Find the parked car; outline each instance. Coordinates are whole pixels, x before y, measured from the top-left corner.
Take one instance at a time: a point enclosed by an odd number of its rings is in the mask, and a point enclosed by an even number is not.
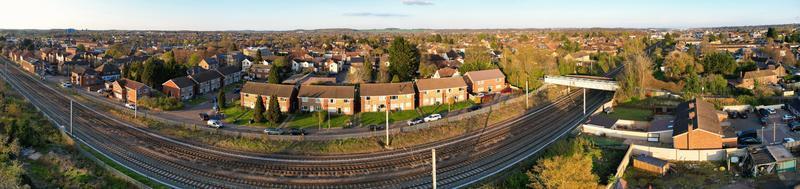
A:
[[[775,114],[778,112],[773,108],[767,108],[768,113],[771,114]]]
[[[407,125],[411,126],[414,125],[419,124],[425,122],[421,119],[417,118],[410,120],[407,121]]]
[[[764,109],[758,109],[757,111],[759,116],[764,117],[770,116],[768,115],[770,114],[768,110]]]
[[[206,113],[200,113],[198,114],[202,121],[208,121],[210,118],[210,116]]]
[[[792,131],[800,131],[800,122],[796,121],[789,123],[788,126]]]
[[[283,129],[279,128],[266,128],[263,132],[269,135],[281,135],[285,133]]]
[[[223,123],[219,120],[213,119],[211,119],[207,121],[207,125],[214,128],[221,128],[223,127]]]
[[[425,122],[429,122],[438,120],[442,118],[443,117],[439,114],[432,114],[428,116],[423,119]]]
[[[750,145],[760,144],[762,143],[760,139],[757,137],[749,136],[747,137],[741,137],[737,139],[737,143],[741,146],[745,146]]]
[[[128,103],[127,102],[124,106],[130,109],[135,110],[136,108],[135,104]]]
[[[796,117],[792,115],[788,114],[784,114],[782,117],[782,120],[788,122],[788,121],[792,121],[796,119]]]
[[[307,131],[304,129],[295,128],[291,128],[289,132],[290,135],[307,135]]]
[[[789,143],[794,142],[796,141],[792,138],[784,138],[783,141],[783,143]]]
[[[728,113],[727,111],[728,117],[728,119],[736,119],[737,117],[737,113],[733,111],[729,111]]]
[[[69,88],[73,86],[72,85],[70,82],[62,82],[61,85],[61,87],[65,88]]]
[[[767,125],[769,121],[767,117],[762,117],[761,119],[760,117],[760,122],[762,125],[763,126],[767,126]]]
[[[374,125],[369,125],[368,127],[370,131],[374,131],[383,130],[385,129],[385,126],[381,125],[376,125],[372,124]]]
[[[467,110],[472,111],[478,110],[482,108],[480,105],[474,105],[470,107],[468,107],[470,108]]]
[[[747,119],[748,117],[748,113],[746,112],[737,112],[736,114],[739,116],[736,116],[742,119]]]

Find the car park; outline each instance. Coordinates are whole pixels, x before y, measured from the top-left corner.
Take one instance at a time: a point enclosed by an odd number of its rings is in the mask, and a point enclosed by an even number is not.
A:
[[[442,118],[441,114],[432,114],[428,116],[427,116],[423,119],[425,122],[429,122],[438,120]]]
[[[214,128],[221,128],[223,127],[223,123],[219,120],[211,119],[207,121],[207,125]]]
[[[285,133],[283,129],[279,128],[267,128],[263,130],[263,132],[269,135],[281,135]]]
[[[134,104],[128,103],[127,102],[124,106],[130,109],[134,110],[136,109],[136,105]]]
[[[292,128],[289,130],[289,134],[292,135],[307,135],[307,131],[304,129],[296,128]]]
[[[383,130],[386,128],[382,125],[376,125],[372,124],[374,125],[369,125],[368,127],[370,131],[374,131]]]
[[[421,119],[417,118],[410,120],[407,121],[407,125],[411,126],[414,125],[419,124],[425,122]]]

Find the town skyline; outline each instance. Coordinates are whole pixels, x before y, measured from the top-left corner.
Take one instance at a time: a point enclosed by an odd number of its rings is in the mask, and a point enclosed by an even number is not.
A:
[[[317,1],[291,2],[269,1],[231,1],[227,2],[209,1],[194,4],[187,1],[172,1],[168,2],[146,1],[131,2],[83,0],[68,3],[48,0],[10,1],[10,7],[40,6],[40,11],[31,16],[19,17],[25,10],[11,9],[0,14],[0,19],[5,20],[2,29],[45,29],[114,30],[215,31],[282,31],[344,28],[362,30],[393,28],[408,29],[534,29],[557,28],[663,28],[678,29],[708,27],[765,25],[775,25],[800,23],[800,14],[796,13],[800,5],[799,1],[775,1],[768,5],[755,1],[712,1],[700,2],[682,1],[660,2],[636,1],[603,2],[577,1],[572,2],[508,1],[489,3],[473,1],[427,0],[346,1],[336,2]],[[667,13],[649,14],[660,10],[681,10]],[[89,11],[67,12],[80,9]]]

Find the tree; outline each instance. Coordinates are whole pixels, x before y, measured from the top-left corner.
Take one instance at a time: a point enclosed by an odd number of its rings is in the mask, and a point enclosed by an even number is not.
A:
[[[81,52],[86,51],[86,49],[85,45],[81,44],[78,44],[76,48],[77,48],[78,51],[83,51]]]
[[[270,97],[270,102],[267,115],[267,119],[273,124],[277,124],[281,117],[282,116],[281,113],[278,101],[277,96],[274,95]]]
[[[263,60],[262,54],[260,49],[257,49],[256,52],[256,54],[254,58],[254,62],[257,63],[261,63]]]
[[[697,95],[702,93],[703,91],[703,87],[701,81],[699,77],[696,73],[690,73],[686,78],[686,82],[683,91],[685,93],[685,97],[688,98],[693,98]]]
[[[483,47],[471,47],[466,50],[464,59],[464,63],[459,68],[459,72],[464,73],[471,71],[477,71],[481,70],[492,69],[496,67],[492,63],[492,57],[488,52],[490,50]]]
[[[326,112],[325,112],[321,110],[316,110],[318,111],[314,112],[314,117],[316,117],[318,122],[318,128],[321,129],[321,126],[322,124],[325,120],[326,116]]]
[[[268,76],[268,81],[269,83],[278,84],[281,82],[280,74],[278,70],[279,70],[279,68],[273,64],[271,68],[270,67],[270,72]]]
[[[389,60],[390,64],[389,71],[391,75],[398,77],[400,81],[409,81],[413,79],[416,75],[416,71],[418,71],[420,60],[420,54],[415,44],[412,44],[404,39],[403,37],[397,37],[392,43],[388,50],[389,54]]]
[[[374,71],[373,66],[374,66],[370,60],[371,59],[370,57],[366,57],[364,61],[363,67],[362,70],[362,76],[361,76],[363,81],[370,82],[373,80],[373,73]]]
[[[691,66],[694,65],[694,58],[690,55],[686,53],[678,51],[674,51],[667,56],[664,63],[665,71],[667,76],[671,79],[678,79],[682,78],[687,75],[689,71]]]
[[[198,53],[200,52],[195,52],[190,55],[188,60],[187,63],[188,65],[192,66],[196,66],[200,63],[202,59],[200,54]]]
[[[219,109],[225,108],[226,104],[225,91],[224,93],[223,87],[221,84],[217,97],[217,105]]]
[[[579,154],[574,154],[572,155],[561,155],[545,159],[535,166],[532,170],[527,172],[528,177],[532,182],[528,186],[532,188],[569,188],[592,189],[597,188],[599,177],[592,173],[592,160],[590,156]]]
[[[727,52],[713,52],[704,57],[704,59],[702,62],[705,72],[715,74],[732,75],[736,68],[736,64],[735,60],[731,54]]]
[[[437,70],[438,68],[437,66],[431,63],[421,63],[419,67],[419,71],[418,71],[421,78],[429,78],[433,76]]]
[[[709,92],[716,95],[725,95],[729,94],[730,90],[727,86],[728,82],[727,81],[724,77],[720,75],[713,74],[703,78],[703,82],[705,87],[705,92]]]
[[[621,74],[617,75],[617,81],[619,82],[620,88],[618,92],[620,100],[624,101],[635,98],[638,99],[644,96],[645,83],[646,79],[652,77],[651,71],[649,69],[652,64],[651,60],[642,53],[630,53],[626,59],[623,62],[624,67]]]
[[[262,122],[264,121],[263,112],[265,111],[264,108],[262,97],[261,95],[258,95],[254,106],[253,120],[256,122]]]
[[[768,38],[776,39],[777,38],[777,34],[775,30],[775,28],[771,27],[769,27],[767,31],[766,36]]]
[[[574,74],[576,69],[576,67],[575,62],[563,59],[558,59],[557,63],[558,67],[559,74],[561,75],[565,75]]]

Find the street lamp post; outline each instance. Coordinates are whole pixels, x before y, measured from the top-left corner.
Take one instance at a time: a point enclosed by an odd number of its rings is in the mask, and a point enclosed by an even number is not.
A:
[[[431,160],[432,166],[432,170],[431,175],[432,173],[432,188],[435,189],[437,188],[436,175],[436,156],[436,152],[435,148],[433,148],[431,149],[432,157],[432,162]]]

